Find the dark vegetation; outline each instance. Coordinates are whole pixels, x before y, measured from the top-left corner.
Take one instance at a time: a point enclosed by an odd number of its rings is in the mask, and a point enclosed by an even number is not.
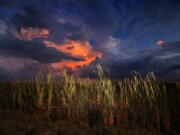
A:
[[[88,79],[82,79],[76,80],[72,77],[68,76],[65,71],[62,75],[62,80],[58,81],[53,80],[53,79],[49,73],[46,78],[42,75],[38,75],[35,81],[17,81],[9,83],[5,82],[0,82],[0,135],[142,135],[153,135],[157,134],[178,135],[179,131],[179,120],[180,82],[168,84],[160,83],[152,73],[145,76],[142,76],[136,72],[132,77],[117,81],[112,81],[104,76],[102,68],[99,65],[98,70],[99,79],[95,81]]]

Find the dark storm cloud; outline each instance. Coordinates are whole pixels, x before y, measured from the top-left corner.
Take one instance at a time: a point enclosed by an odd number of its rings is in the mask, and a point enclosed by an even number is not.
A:
[[[180,27],[176,27],[180,21],[180,0],[12,0],[0,0],[0,18],[3,18],[3,24],[1,27],[7,26],[9,29],[5,31],[0,30],[0,35],[2,33],[6,36],[8,36],[8,41],[1,37],[0,38],[0,53],[7,56],[12,55],[15,57],[21,57],[33,59],[42,63],[49,63],[61,61],[63,59],[79,60],[56,50],[55,49],[46,47],[42,42],[43,38],[30,41],[17,39],[17,32],[20,36],[20,32],[22,28],[43,29],[48,29],[50,33],[45,39],[54,42],[60,45],[64,44],[64,40],[91,41],[91,45],[103,53],[103,57],[95,61],[89,66],[85,72],[94,68],[96,64],[100,63],[110,70],[110,75],[116,77],[128,76],[130,72],[136,70],[145,73],[150,71],[154,71],[161,75],[164,74],[168,74],[180,65],[178,61],[180,51],[179,46],[179,42],[172,42],[178,39],[176,38],[180,33],[176,30]],[[160,47],[155,47],[151,44],[159,40],[163,40],[172,41]],[[33,69],[37,70],[43,68],[40,66],[36,66],[36,68],[29,66],[23,71],[27,71]]]
[[[20,13],[17,13],[12,16],[11,21],[15,27],[17,27],[19,29],[23,27],[46,27],[46,25],[45,14],[44,14],[37,10],[36,9],[34,6],[30,5],[24,7],[24,12]],[[48,16],[47,14],[46,16]]]
[[[178,11],[180,3],[176,0],[154,0],[148,1],[142,0],[132,1],[121,1],[115,0],[111,1],[105,0],[66,0],[62,1],[60,0],[50,1],[47,0],[43,1],[33,1],[29,2],[27,1],[23,2],[21,1],[15,2],[21,5],[20,11],[12,15],[11,21],[15,26],[19,28],[24,27],[46,27],[50,29],[52,33],[50,39],[56,42],[62,42],[65,38],[69,39],[82,40],[92,39],[97,41],[98,45],[102,45],[107,41],[108,37],[113,35],[119,38],[131,40],[148,33],[151,31],[156,30],[160,27],[169,26],[167,25],[174,22],[178,19],[179,9]],[[64,21],[65,22],[58,22],[58,18]]]
[[[111,65],[117,70],[113,70],[113,72],[118,70],[121,69],[122,69],[123,73],[129,74],[131,71],[138,71],[143,73],[154,72],[158,75],[163,76],[165,75],[165,72],[168,73],[172,72],[175,68],[174,67],[178,68],[178,66],[176,66],[180,64],[179,58],[180,60],[180,41],[175,41],[177,42],[170,42],[156,49],[150,50],[152,51],[142,52],[137,52],[137,57],[126,60],[123,62],[123,61],[118,64],[114,63]],[[124,63],[123,65],[119,64],[121,63]]]
[[[8,33],[10,33],[8,40],[6,38],[4,39],[0,39],[0,48],[1,54],[10,56],[19,57],[29,58],[43,63],[47,63],[58,62],[65,59],[66,60],[73,60],[77,61],[82,59],[72,57],[62,52],[60,52],[53,48],[47,47],[46,48],[45,44],[40,41],[36,40],[30,41],[22,41],[16,38],[16,33],[14,36],[14,31],[20,34],[20,30],[23,28],[47,28],[51,33],[51,35],[49,35],[49,39],[56,42],[60,43],[63,42],[67,35],[68,35],[70,39],[75,39],[75,37],[77,41],[79,39],[83,36],[79,34],[80,30],[80,29],[72,24],[68,23],[58,23],[52,11],[46,8],[43,10],[37,6],[43,6],[41,5],[36,5],[36,1],[29,4],[28,2],[21,3],[23,2],[17,0],[16,3],[8,3],[8,1],[6,1],[6,9],[10,8],[18,3],[23,6],[22,7],[10,16],[10,20],[6,23],[9,27]],[[72,33],[77,33],[77,36]],[[16,29],[13,28],[15,27]]]
[[[153,72],[159,77],[162,79],[172,80],[177,79],[175,80],[180,80],[180,60],[179,62],[180,56],[180,41],[176,41],[174,42],[169,42],[164,45],[150,51],[143,51],[137,52],[136,57],[134,57],[126,59],[115,59],[107,57],[102,60],[103,59],[98,59],[88,67],[82,69],[82,73],[81,76],[83,77],[85,76],[96,77],[98,76],[94,73],[96,70],[96,66],[97,64],[101,64],[103,68],[104,68],[107,75],[113,78],[121,78],[130,76],[134,71],[141,72],[139,73],[146,74],[150,72]],[[107,74],[106,69],[108,70],[109,74]]]
[[[73,24],[67,23],[54,23],[53,25],[49,25],[49,29],[51,33],[48,39],[54,42],[61,44],[63,44],[65,39],[80,41],[82,41],[86,39],[85,35],[86,37],[86,35],[81,28],[82,27],[77,26]]]
[[[35,41],[26,41],[15,39],[16,40],[10,39],[9,40],[3,39],[5,40],[0,40],[0,51],[1,55],[7,56],[11,56],[23,58],[27,58],[38,61],[42,63],[49,63],[58,62],[62,60],[72,60],[76,61],[81,60],[81,59],[73,57],[69,55],[59,51],[55,49],[50,47],[46,47],[43,43]]]
[[[180,55],[180,41],[173,41],[175,42],[170,42],[164,43],[164,44],[159,46],[158,48],[144,51],[140,51],[136,52],[136,56],[138,56],[138,58],[144,57],[147,56],[157,57],[163,59],[169,58],[173,58],[179,55]]]
[[[9,25],[16,28],[19,33],[22,27],[23,28],[45,28],[49,30],[50,32],[49,38],[48,39],[54,42],[61,44],[63,44],[65,39],[73,40],[77,40],[82,41],[80,40],[85,40],[85,34],[79,23],[78,25],[73,24],[73,22],[67,22],[69,21],[61,22],[65,20],[63,20],[62,16],[56,14],[59,12],[54,9],[56,8],[51,7],[47,8],[47,7],[42,8],[42,4],[38,5],[31,3],[32,4],[28,4],[24,5],[20,12],[14,13],[16,14],[11,15]],[[62,11],[63,9],[65,7],[62,7]]]

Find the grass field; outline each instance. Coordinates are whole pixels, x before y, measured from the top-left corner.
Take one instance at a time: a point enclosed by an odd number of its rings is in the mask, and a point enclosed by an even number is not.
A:
[[[68,76],[65,71],[62,74],[62,79],[58,81],[53,79],[53,78],[50,74],[44,75],[41,74],[37,75],[36,80],[7,82],[0,82],[0,124],[1,122],[0,131],[1,135],[57,135],[82,135],[91,135],[95,134],[100,135],[137,135],[153,135],[157,134],[178,135],[179,131],[179,110],[178,112],[180,97],[179,99],[180,91],[180,83],[165,84],[158,81],[153,73],[150,73],[145,76],[136,73],[131,77],[117,81],[117,80],[114,81],[104,76],[103,69],[98,65],[98,73],[99,79],[93,80],[87,78],[85,79],[75,79],[71,76]]]

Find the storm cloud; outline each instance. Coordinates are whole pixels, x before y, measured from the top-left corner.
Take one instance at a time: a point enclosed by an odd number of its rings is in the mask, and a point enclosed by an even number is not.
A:
[[[159,47],[150,51],[149,50],[136,52],[136,53],[135,57],[118,59],[107,58],[103,60],[99,59],[98,59],[88,67],[82,70],[82,77],[87,76],[93,77],[97,77],[97,75],[93,72],[96,71],[96,65],[101,63],[102,67],[104,67],[106,73],[109,77],[116,78],[120,78],[127,77],[131,75],[136,71],[142,74],[146,74],[150,72],[154,72],[155,74],[156,75],[162,79],[169,80],[175,80],[173,79],[179,80],[180,70],[180,60],[179,62],[180,56],[180,41],[177,41],[173,42],[168,42],[162,46]],[[109,70],[107,74],[106,70]]]
[[[69,55],[59,51],[55,49],[50,47],[46,47],[44,43],[41,42],[17,40],[18,39],[13,40],[11,39],[9,40],[1,40],[0,43],[0,51],[1,55],[6,56],[12,56],[16,57],[29,58],[37,61],[43,63],[51,63],[60,61],[64,59],[69,60],[73,60],[77,61],[82,59],[76,58],[75,58]]]
[[[62,46],[70,41],[84,43],[84,47],[85,49],[87,44],[91,45],[91,50],[95,51],[103,55],[101,58],[97,58],[91,63],[78,68],[80,70],[81,76],[93,76],[91,71],[96,70],[96,64],[100,64],[109,70],[109,76],[117,78],[128,76],[134,71],[142,72],[144,74],[153,71],[160,77],[165,78],[169,78],[169,76],[173,76],[172,78],[178,79],[179,73],[180,44],[179,40],[180,30],[180,0],[128,0],[22,0],[0,0],[0,55],[5,59],[12,57],[16,59],[26,59],[20,62],[25,65],[21,71],[31,71],[28,77],[32,78],[30,74],[35,74],[34,70],[38,71],[46,69],[53,70],[52,64],[60,62],[64,60],[71,61],[83,61],[84,59],[80,57],[77,57],[57,49],[59,45]],[[46,45],[44,41],[57,45],[56,48]],[[0,62],[0,68],[5,67],[2,59]],[[18,71],[16,77],[24,76]],[[8,77],[8,72],[2,74],[3,78],[7,75]],[[31,60],[30,64],[25,64],[27,60]],[[69,44],[68,48],[72,48]],[[34,62],[39,64],[37,66]]]

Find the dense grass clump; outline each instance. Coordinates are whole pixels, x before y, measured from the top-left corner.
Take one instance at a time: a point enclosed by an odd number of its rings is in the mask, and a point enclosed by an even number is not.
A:
[[[75,79],[71,76],[68,76],[65,70],[62,74],[62,79],[58,81],[53,79],[50,73],[45,76],[41,74],[38,74],[35,81],[16,81],[12,83],[0,83],[0,108],[3,109],[14,110],[24,112],[41,114],[45,115],[53,120],[67,120],[76,123],[88,123],[91,127],[98,124],[109,125],[121,125],[134,128],[138,128],[152,130],[164,133],[178,134],[178,112],[180,85],[179,83],[166,85],[158,81],[153,73],[150,73],[145,76],[135,73],[132,77],[117,81],[113,81],[105,76],[102,68],[98,65],[98,71],[99,79],[95,80],[85,79]]]

